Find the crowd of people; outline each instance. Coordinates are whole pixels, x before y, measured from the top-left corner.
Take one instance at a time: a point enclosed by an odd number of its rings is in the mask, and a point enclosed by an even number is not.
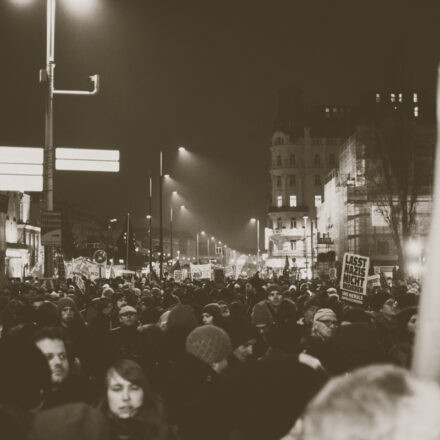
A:
[[[190,440],[371,439],[440,439],[438,415],[430,418],[440,407],[440,392],[434,384],[426,385],[409,374],[417,322],[420,287],[417,283],[399,282],[395,285],[370,288],[362,306],[343,303],[338,287],[330,282],[320,281],[263,280],[257,275],[246,280],[163,282],[140,279],[126,281],[121,278],[86,282],[82,291],[70,280],[57,288],[38,280],[10,283],[0,291],[0,437],[11,439],[55,440],[82,439],[135,440]],[[425,399],[434,410],[423,413],[424,437],[419,436],[422,431],[401,428],[392,431],[397,415],[404,418],[411,406],[398,403],[409,397],[419,403]],[[367,424],[380,421],[385,413],[389,417],[381,432],[370,430]],[[356,428],[366,432],[354,435]]]

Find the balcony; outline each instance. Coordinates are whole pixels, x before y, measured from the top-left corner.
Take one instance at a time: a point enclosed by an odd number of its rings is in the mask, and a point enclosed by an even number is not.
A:
[[[303,212],[308,212],[309,210],[308,206],[305,205],[293,207],[289,206],[284,206],[280,207],[274,206],[273,205],[268,207],[268,213],[275,212],[300,212],[305,213]]]

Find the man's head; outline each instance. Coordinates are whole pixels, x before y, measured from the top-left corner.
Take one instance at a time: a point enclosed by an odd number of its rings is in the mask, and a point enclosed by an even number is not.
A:
[[[389,365],[376,365],[356,370],[348,376],[342,376],[332,379],[321,391],[308,406],[299,429],[300,433],[297,438],[303,440],[344,440],[348,439],[367,440],[438,440],[440,436],[440,419],[438,415],[440,407],[440,389],[437,384],[423,381],[411,375],[408,371]]]
[[[67,298],[62,298],[58,300],[57,305],[60,315],[61,323],[65,326],[66,326],[70,325],[73,321],[75,317],[75,313],[76,307],[75,303],[71,298],[65,297]]]
[[[65,381],[69,373],[69,364],[64,336],[62,332],[55,328],[46,328],[36,333],[34,337],[34,342],[37,347],[43,354],[47,360],[50,368],[52,385],[59,385]]]
[[[280,306],[284,298],[284,295],[281,288],[279,286],[273,285],[268,288],[267,293],[267,301],[269,305],[276,308]]]
[[[126,305],[120,309],[119,314],[119,318],[120,322],[123,327],[133,327],[137,325],[138,321],[138,315],[137,311],[134,307],[127,305]]]

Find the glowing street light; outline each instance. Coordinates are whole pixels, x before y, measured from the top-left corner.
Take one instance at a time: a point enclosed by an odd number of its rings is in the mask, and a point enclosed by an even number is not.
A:
[[[183,146],[179,146],[178,149],[179,152],[185,152],[186,150],[187,149]]]
[[[257,269],[258,271],[260,260],[260,223],[259,219],[253,218],[251,218],[251,222],[254,223],[256,223],[257,241]]]

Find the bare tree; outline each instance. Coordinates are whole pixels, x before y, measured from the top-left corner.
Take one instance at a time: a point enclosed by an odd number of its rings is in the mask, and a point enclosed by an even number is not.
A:
[[[420,195],[430,193],[433,165],[433,148],[434,142],[430,135],[430,131],[418,123],[412,100],[413,93],[402,92],[403,102],[395,106],[391,105],[385,106],[374,115],[367,129],[366,152],[366,170],[365,174],[369,199],[377,205],[377,209],[389,225],[397,253],[400,276],[405,276],[405,244],[415,233],[417,204]]]

